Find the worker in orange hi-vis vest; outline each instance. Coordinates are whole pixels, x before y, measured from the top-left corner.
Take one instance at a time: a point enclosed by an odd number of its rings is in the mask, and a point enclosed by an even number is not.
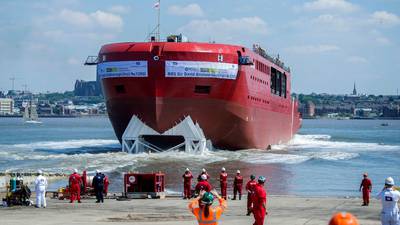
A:
[[[216,190],[214,190],[210,192],[201,191],[199,197],[191,201],[188,206],[189,210],[193,213],[197,220],[199,225],[218,225],[218,222],[224,211],[227,207],[226,201],[220,196],[218,194]],[[213,204],[214,197],[218,199],[219,205],[215,207],[210,206]]]

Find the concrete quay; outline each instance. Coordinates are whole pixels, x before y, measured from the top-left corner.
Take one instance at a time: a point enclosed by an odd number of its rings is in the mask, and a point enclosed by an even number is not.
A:
[[[48,207],[39,209],[32,207],[24,207],[20,206],[5,208],[0,208],[1,225],[22,224],[38,224],[42,225],[69,224],[106,224],[121,225],[131,224],[144,225],[157,224],[170,225],[178,223],[182,225],[197,224],[194,218],[187,208],[189,201],[176,198],[167,197],[166,199],[145,199],[125,201],[118,201],[114,199],[106,199],[104,204],[95,203],[95,199],[83,199],[81,204],[76,203],[70,204],[67,200],[47,199]],[[332,213],[344,211],[350,212],[356,215],[361,225],[375,225],[380,224],[379,218],[380,212],[380,202],[373,199],[369,207],[361,207],[361,198],[315,197],[279,196],[268,196],[268,208],[269,214],[266,219],[266,225],[327,225]],[[246,210],[246,198],[239,201],[228,200],[228,208],[221,219],[220,224],[240,225],[249,224],[253,224],[253,216],[245,216]]]

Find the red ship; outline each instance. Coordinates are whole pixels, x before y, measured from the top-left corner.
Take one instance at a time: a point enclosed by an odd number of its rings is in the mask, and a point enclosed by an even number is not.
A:
[[[97,76],[101,80],[109,117],[119,141],[131,119],[135,115],[147,125],[156,131],[161,133],[169,129],[185,117],[189,116],[201,126],[207,139],[211,139],[213,146],[218,148],[233,150],[253,148],[266,149],[271,145],[289,141],[299,128],[301,124],[301,120],[298,110],[298,102],[291,98],[291,71],[278,59],[270,57],[262,48],[256,45],[252,49],[235,45],[208,43],[184,42],[181,36],[170,36],[166,42],[157,41],[116,43],[104,45],[99,52],[97,64]]]

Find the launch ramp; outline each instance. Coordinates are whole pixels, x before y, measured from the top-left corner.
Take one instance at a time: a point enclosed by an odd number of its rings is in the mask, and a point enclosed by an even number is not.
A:
[[[154,130],[141,121],[135,114],[130,121],[122,136],[122,151],[130,153],[153,152],[159,152],[172,151],[184,149],[185,152],[192,153],[201,153],[206,149],[207,141],[203,132],[198,123],[194,123],[190,116],[188,116],[170,129],[161,134]]]

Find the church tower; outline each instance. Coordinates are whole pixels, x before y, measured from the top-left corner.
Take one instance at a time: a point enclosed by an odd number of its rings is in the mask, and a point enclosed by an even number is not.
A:
[[[357,95],[356,84],[354,81],[354,86],[352,95],[355,95],[353,96]]]

